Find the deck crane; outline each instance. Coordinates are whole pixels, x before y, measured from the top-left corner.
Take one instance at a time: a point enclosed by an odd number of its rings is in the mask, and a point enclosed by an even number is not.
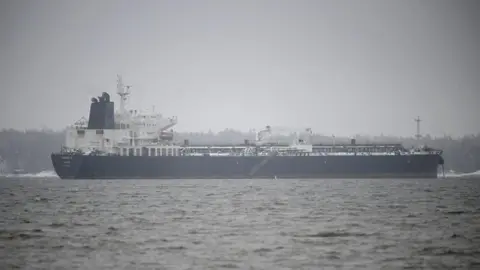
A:
[[[265,129],[258,131],[256,139],[257,144],[273,143],[274,142],[278,143],[279,137],[286,137],[290,138],[293,137],[293,144],[311,144],[311,137],[313,134],[311,128],[292,128],[276,126],[272,127],[273,126],[266,126]]]

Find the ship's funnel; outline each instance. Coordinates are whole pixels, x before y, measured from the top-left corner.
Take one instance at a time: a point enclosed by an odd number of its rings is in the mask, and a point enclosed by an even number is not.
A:
[[[92,102],[90,107],[90,111],[88,123],[88,129],[115,129],[114,118],[114,102],[110,101],[109,95],[107,93],[103,93],[101,97],[99,97],[96,103],[97,99],[92,98]]]

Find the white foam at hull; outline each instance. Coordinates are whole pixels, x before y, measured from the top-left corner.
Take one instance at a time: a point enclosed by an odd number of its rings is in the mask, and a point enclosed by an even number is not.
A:
[[[453,171],[449,172],[446,172],[445,174],[445,178],[457,178],[476,177],[480,178],[480,171],[478,171],[470,173],[457,173]],[[443,175],[439,174],[439,178],[443,177]]]
[[[23,174],[7,174],[1,175],[2,177],[13,178],[59,178],[57,174],[53,171],[44,171],[37,173],[33,174],[29,173]]]

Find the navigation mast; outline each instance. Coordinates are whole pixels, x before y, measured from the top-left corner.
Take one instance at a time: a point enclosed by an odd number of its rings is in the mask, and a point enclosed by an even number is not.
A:
[[[120,113],[123,115],[125,112],[125,104],[128,99],[129,98],[127,98],[130,93],[130,84],[129,86],[125,86],[123,83],[123,81],[121,75],[117,75],[117,93],[120,97]]]
[[[415,119],[414,120],[416,123],[416,127],[417,125],[416,130],[417,128],[416,134],[415,136],[417,140],[420,140],[421,136],[422,137],[420,133],[420,122],[422,121],[419,116]]]

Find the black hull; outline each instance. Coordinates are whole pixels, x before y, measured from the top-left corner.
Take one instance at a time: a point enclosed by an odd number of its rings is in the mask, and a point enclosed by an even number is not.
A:
[[[437,178],[439,164],[443,163],[441,156],[436,154],[426,155],[348,156],[275,156],[269,157],[255,156],[241,157],[169,156],[90,156],[59,154],[53,153],[51,157],[55,171],[63,179],[234,179],[257,178],[354,178]]]

